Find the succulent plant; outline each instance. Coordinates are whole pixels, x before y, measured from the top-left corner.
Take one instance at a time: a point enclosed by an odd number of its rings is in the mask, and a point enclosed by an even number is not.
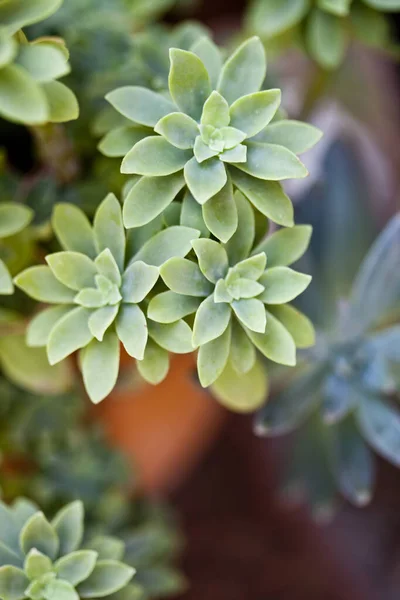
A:
[[[10,506],[0,503],[1,526],[0,583],[0,599],[5,600],[78,600],[82,598],[137,598],[137,588],[134,584],[128,585],[135,573],[135,569],[121,562],[120,558],[124,552],[124,543],[111,538],[91,541],[82,548],[84,511],[82,503],[77,501],[62,508],[50,522],[34,504],[23,499],[18,499]]]
[[[62,122],[77,118],[79,110],[75,96],[66,86],[56,80],[69,73],[68,52],[62,39],[53,37],[42,37],[30,43],[20,29],[44,19],[56,11],[62,5],[62,0],[34,0],[24,4],[19,0],[10,0],[0,5],[0,46],[1,50],[0,67],[0,115],[9,120],[31,125],[40,125],[49,122]]]
[[[316,128],[296,121],[285,120],[269,125],[280,104],[280,90],[261,90],[266,74],[266,60],[264,50],[259,38],[253,38],[242,44],[223,64],[220,52],[210,39],[204,37],[195,43],[190,51],[174,48],[170,49],[169,97],[138,86],[127,86],[116,90],[107,95],[108,101],[124,116],[131,120],[133,125],[110,131],[101,144],[111,154],[124,156],[121,172],[138,176],[125,200],[123,212],[124,223],[127,228],[139,227],[151,222],[169,206],[183,188],[188,189],[202,209],[204,221],[211,233],[222,242],[227,242],[237,229],[238,216],[233,194],[235,189],[240,190],[261,213],[280,225],[293,226],[293,208],[279,182],[281,180],[307,176],[307,171],[296,155],[310,147],[318,140],[321,134]]]
[[[7,250],[6,245],[2,246],[2,241],[11,236],[23,230],[31,221],[33,217],[33,211],[28,207],[14,203],[1,203],[0,206],[0,295],[9,295],[13,293],[14,288],[11,276],[4,261],[1,257],[4,251],[4,259],[7,255]]]
[[[400,10],[400,0],[319,0],[315,3],[308,0],[252,0],[248,15],[248,28],[270,43],[275,41],[284,46],[299,42],[319,65],[325,69],[334,69],[341,65],[352,37],[369,46],[390,50],[392,46],[390,25],[384,13]]]

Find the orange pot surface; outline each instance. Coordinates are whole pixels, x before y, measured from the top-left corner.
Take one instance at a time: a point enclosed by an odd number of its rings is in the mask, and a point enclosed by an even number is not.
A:
[[[195,355],[180,355],[172,357],[170,371],[166,379],[160,384],[156,386],[149,385],[135,375],[134,361],[124,356],[122,363],[122,381],[107,399],[94,409],[96,417],[101,420],[112,442],[124,451],[129,458],[135,471],[138,470],[141,490],[149,493],[168,491],[176,486],[201,458],[222,427],[226,412],[198,383],[195,376]]]

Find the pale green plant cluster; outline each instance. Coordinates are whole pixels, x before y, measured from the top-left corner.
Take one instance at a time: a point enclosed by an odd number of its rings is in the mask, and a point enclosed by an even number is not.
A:
[[[60,7],[62,0],[31,0],[27,3],[20,0],[9,0],[0,4],[0,115],[13,121],[31,125],[40,125],[49,122],[63,122],[78,118],[78,103],[72,91],[57,80],[70,72],[68,60],[69,54],[62,39],[54,37],[45,37],[29,42],[21,29],[46,18]]]
[[[77,600],[85,598],[104,598],[128,600],[140,598],[140,587],[129,583],[135,573],[135,569],[121,562],[125,549],[124,544],[121,540],[110,537],[99,537],[89,540],[82,546],[84,534],[84,515],[82,503],[77,501],[62,508],[50,522],[33,503],[21,498],[16,500],[10,507],[0,502],[1,537],[0,568],[0,600]]]
[[[284,119],[273,122],[280,104],[280,90],[262,90],[266,72],[265,52],[259,38],[253,38],[241,45],[224,63],[218,48],[205,36],[196,42],[191,51],[171,49],[168,97],[142,87],[127,86],[109,94],[108,99],[131,123],[108,133],[100,146],[115,154],[125,155],[121,171],[134,176],[125,186],[123,208],[112,194],[99,205],[92,225],[82,211],[73,205],[61,204],[54,211],[52,227],[63,250],[46,256],[47,265],[30,267],[15,278],[17,285],[37,301],[56,305],[38,314],[28,327],[27,344],[33,347],[46,347],[50,364],[57,364],[79,349],[79,363],[88,394],[95,403],[108,396],[116,384],[120,359],[120,341],[129,355],[136,359],[140,374],[155,385],[167,376],[170,353],[188,353],[198,350],[197,369],[203,387],[214,385],[214,394],[224,403],[239,410],[251,410],[265,400],[268,378],[255,350],[274,362],[292,366],[296,363],[296,348],[314,344],[313,328],[308,319],[288,304],[306,289],[311,278],[288,267],[302,255],[308,244],[312,228],[294,226],[292,204],[279,181],[308,174],[297,155],[313,145],[321,135],[315,127]],[[269,219],[286,227],[265,238]]]
[[[20,232],[31,222],[33,215],[31,209],[25,206],[11,203],[0,204],[0,251],[1,253],[2,241]],[[7,267],[0,254],[0,295],[8,295],[13,293],[14,287],[11,276]],[[4,247],[4,252],[6,253],[5,243],[3,241]]]
[[[354,39],[369,46],[391,52],[395,51],[391,35],[390,24],[385,14],[400,10],[400,0],[252,0],[247,19],[249,29],[257,33],[269,44],[284,47],[299,44],[323,69],[337,69],[344,59],[350,43]]]

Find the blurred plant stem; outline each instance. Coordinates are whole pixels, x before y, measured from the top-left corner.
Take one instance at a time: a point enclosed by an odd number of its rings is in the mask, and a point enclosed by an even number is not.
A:
[[[64,184],[70,183],[78,178],[81,168],[72,142],[65,129],[62,125],[50,123],[42,126],[33,126],[30,128],[34,138],[39,159],[47,169],[59,183]]]

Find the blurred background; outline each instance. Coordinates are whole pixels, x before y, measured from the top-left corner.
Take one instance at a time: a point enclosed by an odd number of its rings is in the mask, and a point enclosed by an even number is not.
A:
[[[387,459],[368,456],[368,482],[359,495],[331,471],[329,428],[314,409],[300,418],[295,431],[271,438],[263,436],[262,424],[270,415],[245,416],[230,414],[199,386],[193,371],[194,357],[175,357],[169,378],[155,389],[143,383],[127,357],[117,389],[104,404],[90,408],[72,375],[75,365],[63,365],[56,375],[36,368],[30,373],[18,373],[12,359],[23,351],[24,317],[32,307],[17,294],[18,315],[11,315],[9,301],[1,299],[0,380],[0,482],[5,499],[24,493],[51,508],[79,495],[86,503],[93,527],[119,532],[127,540],[149,598],[167,596],[191,600],[275,600],[398,599],[400,595],[400,474],[394,451]],[[99,199],[111,190],[120,193],[119,158],[104,158],[97,150],[98,138],[108,129],[104,94],[121,84],[147,85],[161,89],[168,73],[167,48],[173,44],[188,48],[196,37],[209,30],[217,42],[230,48],[254,32],[248,0],[137,1],[127,19],[125,0],[65,0],[62,9],[48,20],[31,28],[31,35],[63,35],[71,52],[72,73],[66,81],[79,97],[82,118],[66,126],[31,130],[0,121],[0,145],[4,153],[0,183],[2,198],[18,197],[34,208],[37,214],[31,233],[18,234],[13,243],[28,256],[42,253],[52,244],[47,228],[53,204],[62,200],[79,204],[91,215]],[[394,54],[378,51],[353,43],[342,66],[313,94],[318,68],[300,50],[272,47],[266,86],[283,88],[283,105],[290,117],[306,119],[324,130],[324,140],[303,158],[312,176],[287,186],[295,205],[296,222],[314,225],[312,245],[299,266],[313,275],[313,283],[302,300],[301,309],[313,319],[325,347],[343,325],[341,309],[366,254],[400,206],[400,70]],[[380,393],[395,399],[386,370],[375,364],[366,375]],[[287,372],[276,368],[272,384],[271,399],[291,388]],[[400,247],[397,235],[388,272],[399,277]],[[400,16],[389,14],[394,48],[400,41]],[[299,398],[315,396],[315,388],[299,388]],[[336,387],[332,393],[336,402],[348,391]],[[340,349],[337,360],[340,368],[344,355]],[[303,359],[314,362],[316,354]]]

